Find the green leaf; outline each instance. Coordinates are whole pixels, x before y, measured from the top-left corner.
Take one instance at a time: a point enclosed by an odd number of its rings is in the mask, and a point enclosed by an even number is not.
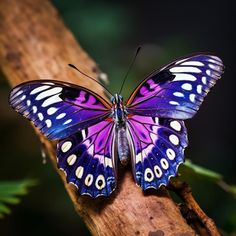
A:
[[[229,193],[235,197],[236,199],[236,185],[230,185],[225,182],[222,175],[216,172],[200,166],[193,163],[188,159],[187,158],[185,162],[180,168],[180,174],[185,175],[185,174],[189,174],[194,175],[198,177],[203,178],[216,184],[225,191]]]
[[[0,182],[0,218],[3,218],[5,214],[10,214],[10,209],[7,204],[17,204],[20,202],[20,198],[18,197],[28,193],[28,188],[33,186],[37,184],[37,182],[36,180],[28,179],[27,180],[13,181],[4,181]]]
[[[223,176],[220,174],[216,172],[200,166],[192,163],[189,159],[186,159],[185,163],[184,164],[180,170],[180,173],[188,173],[198,175],[200,177],[202,177],[214,182],[217,182],[223,179]]]

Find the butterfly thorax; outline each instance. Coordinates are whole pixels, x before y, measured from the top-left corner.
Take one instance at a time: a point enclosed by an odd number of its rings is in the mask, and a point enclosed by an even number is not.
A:
[[[123,165],[125,165],[128,163],[129,157],[129,148],[127,136],[126,127],[127,112],[124,105],[123,104],[123,98],[121,95],[115,94],[111,99],[112,105],[113,103],[112,112],[112,117],[116,125],[116,131],[118,154],[120,160]]]

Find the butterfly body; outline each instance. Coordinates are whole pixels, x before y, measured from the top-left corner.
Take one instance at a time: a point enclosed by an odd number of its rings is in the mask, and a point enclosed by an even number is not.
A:
[[[112,106],[112,117],[115,124],[116,134],[116,138],[117,142],[116,142],[118,154],[120,160],[123,165],[126,165],[128,162],[130,153],[129,150],[129,146],[127,136],[126,122],[127,118],[127,113],[126,109],[123,104],[123,97],[120,95],[116,94],[111,98]]]
[[[199,54],[182,58],[171,63],[159,70],[152,73],[140,83],[125,104],[121,95],[116,94],[112,96],[110,103],[94,92],[86,88],[65,82],[50,80],[38,80],[20,84],[11,91],[9,100],[12,107],[18,112],[34,123],[37,128],[47,137],[52,140],[58,140],[57,149],[57,157],[58,167],[65,172],[67,181],[77,187],[79,194],[88,195],[94,198],[101,196],[109,196],[116,187],[117,177],[117,155],[123,165],[130,160],[132,165],[132,169],[135,182],[144,190],[151,188],[157,189],[162,185],[166,186],[172,176],[176,176],[179,165],[184,162],[184,151],[188,144],[187,132],[184,121],[193,117],[197,112],[206,95],[223,73],[223,64],[220,58],[212,55]]]

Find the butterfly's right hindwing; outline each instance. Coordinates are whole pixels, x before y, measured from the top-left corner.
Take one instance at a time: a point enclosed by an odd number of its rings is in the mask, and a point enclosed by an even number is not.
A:
[[[116,186],[116,178],[115,153],[115,138],[114,125],[113,121],[104,120],[94,125],[84,129],[73,135],[59,142],[57,148],[58,167],[64,171],[68,182],[73,184],[78,188],[78,192],[82,195],[88,195],[94,198],[101,196],[109,196]]]

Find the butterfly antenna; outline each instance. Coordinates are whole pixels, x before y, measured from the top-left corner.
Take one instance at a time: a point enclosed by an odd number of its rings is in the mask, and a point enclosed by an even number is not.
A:
[[[103,84],[99,83],[100,82],[86,74],[80,70],[74,65],[73,64],[69,64],[67,65],[81,73],[83,75],[92,80],[101,86],[102,86],[105,91],[111,96],[113,96],[111,93]]]
[[[127,71],[123,80],[120,90],[118,94],[120,94],[122,90],[126,80],[130,71],[133,66],[136,59],[142,47],[140,46],[139,46],[136,51],[135,56],[133,58],[132,62],[131,62]]]

